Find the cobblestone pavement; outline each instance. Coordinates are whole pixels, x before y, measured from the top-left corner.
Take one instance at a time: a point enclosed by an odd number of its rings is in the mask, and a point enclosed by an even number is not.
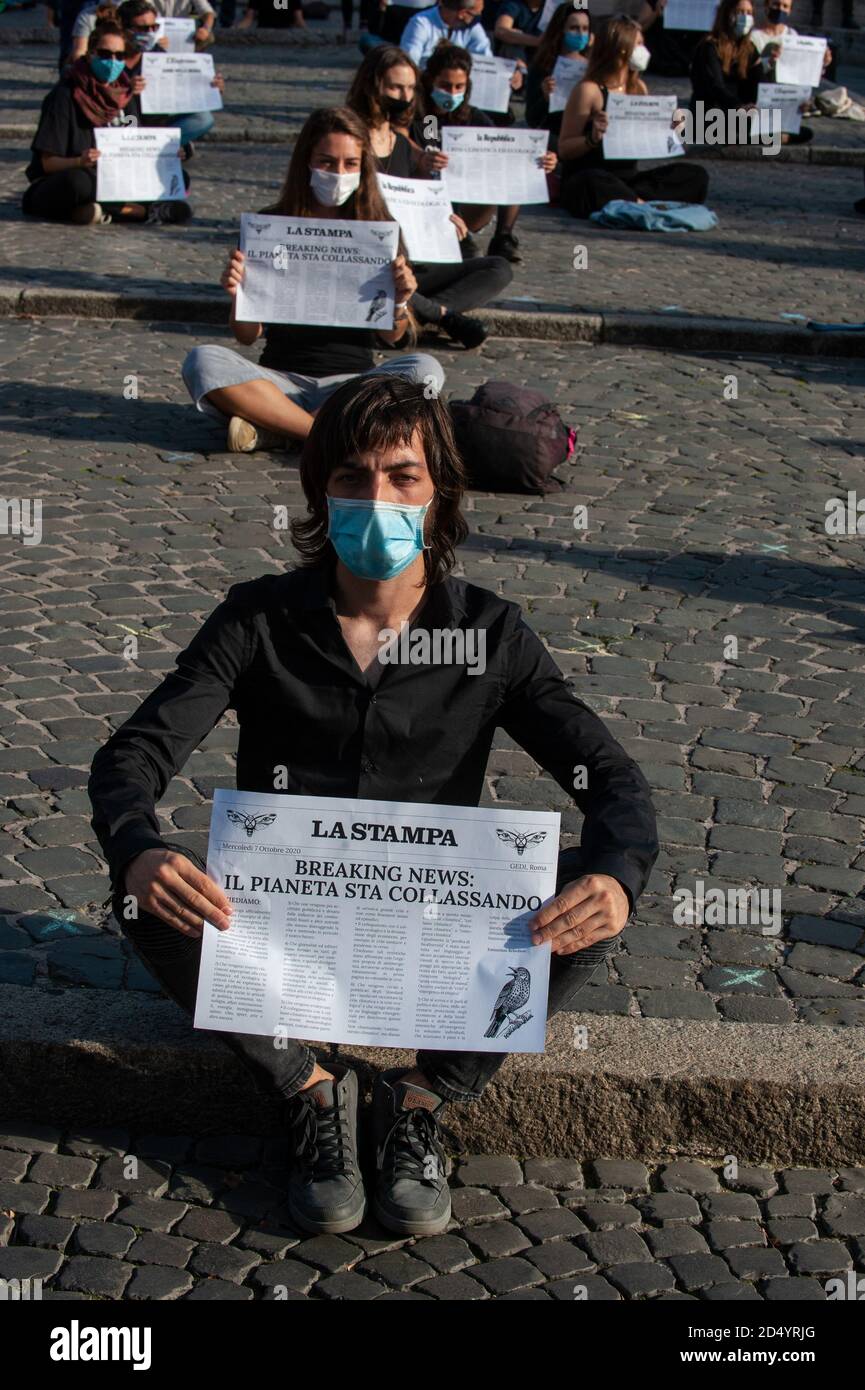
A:
[[[688,1158],[665,1162],[543,1160],[481,1155],[464,1156],[452,1178],[453,1218],[445,1235],[429,1238],[394,1238],[370,1220],[346,1236],[310,1237],[293,1228],[285,1208],[286,1143],[244,1135],[134,1136],[118,1131],[66,1134],[44,1125],[0,1122],[0,1279],[42,1280],[42,1298],[84,1300],[479,1299],[823,1301],[849,1271],[865,1271],[865,1168],[840,1170],[739,1168],[735,1178]]]
[[[642,767],[654,789],[664,850],[607,982],[587,986],[578,1007],[604,1013],[775,1023],[865,1024],[862,819],[865,814],[863,581],[856,536],[827,536],[824,505],[860,482],[865,420],[861,403],[862,365],[838,360],[800,364],[490,340],[480,355],[443,351],[448,393],[459,398],[488,378],[543,385],[581,430],[578,462],[563,471],[566,488],[545,498],[469,494],[470,539],[462,552],[463,572],[521,604],[580,693],[606,718]],[[283,532],[272,530],[273,504],[301,505],[293,454],[226,456],[221,430],[187,404],[177,367],[197,335],[176,326],[6,321],[0,323],[5,493],[44,498],[42,544],[0,536],[0,645],[10,673],[0,708],[0,790],[7,808],[0,836],[0,979],[39,990],[155,987],[102,922],[107,884],[89,826],[85,781],[93,751],[145,694],[232,582],[290,562]],[[172,784],[163,804],[165,828],[184,843],[204,847],[212,787],[232,784],[235,731],[223,723]],[[673,924],[670,893],[700,882],[725,888],[753,885],[781,891],[784,931],[768,936],[758,924],[719,928]],[[566,838],[579,834],[580,814],[528,756],[500,738],[489,767],[487,803],[561,808]],[[588,506],[588,530],[574,531],[573,508]],[[138,640],[138,660],[124,660],[124,640]]]
[[[831,322],[861,320],[861,306],[849,289],[865,269],[865,245],[852,204],[862,193],[862,168],[776,164],[771,158],[755,163],[711,162],[709,202],[720,218],[715,231],[674,238],[597,229],[553,208],[524,208],[518,227],[525,257],[501,302],[526,307],[534,302],[586,311],[621,310],[683,312],[772,320],[793,313]],[[271,202],[285,174],[289,151],[287,145],[249,146],[201,144],[190,168],[195,219],[186,228],[114,226],[70,233],[53,224],[24,219],[19,208],[28,153],[25,140],[0,154],[0,216],[3,220],[4,264],[0,269],[0,289],[39,286],[173,294],[191,287],[215,292],[226,253],[235,240],[238,215]],[[220,61],[227,74],[230,110],[218,117],[218,131],[227,132],[255,123],[263,130],[294,131],[312,106],[343,95],[356,57],[351,50],[328,50],[325,66],[283,50],[276,61],[264,50],[226,50]],[[49,51],[33,46],[0,63],[0,122],[35,123],[37,105],[53,76]],[[819,137],[836,143],[836,126],[849,140],[865,141],[865,126],[822,120]],[[586,246],[588,269],[574,270],[574,249]]]

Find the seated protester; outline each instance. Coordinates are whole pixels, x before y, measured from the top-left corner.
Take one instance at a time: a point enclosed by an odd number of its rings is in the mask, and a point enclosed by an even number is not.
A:
[[[372,0],[370,7],[370,18],[369,29],[377,38],[378,42],[395,46],[399,46],[406,27],[421,10],[430,10],[433,0],[400,0],[400,3],[386,3],[386,0]]]
[[[751,0],[720,0],[712,31],[698,43],[691,66],[691,78],[693,91],[692,106],[699,100],[703,101],[706,110],[712,109],[732,111],[755,106],[758,86],[764,75],[760,57],[750,39],[753,26],[753,9]]]
[[[124,28],[132,51],[127,57],[127,68],[132,77],[140,76],[143,52],[152,52],[160,46],[157,41],[159,18],[154,6],[157,0],[125,0],[117,9],[117,20]],[[182,114],[148,115],[143,117],[144,125],[170,126],[179,128],[181,132],[181,141],[187,160],[194,152],[193,140],[199,139],[214,127],[214,114],[208,111]],[[216,74],[211,84],[220,91],[224,91],[224,79],[221,74]]]
[[[79,12],[72,29],[72,45],[67,61],[67,66],[86,54],[88,38],[97,24],[109,20],[116,21],[116,6],[113,0],[91,0]]]
[[[526,61],[541,42],[540,20],[545,6],[545,0],[504,0],[498,9],[494,30],[494,37],[497,53],[504,57]]]
[[[419,109],[418,90],[419,73],[416,66],[401,49],[391,45],[379,45],[367,52],[356,71],[346,98],[346,105],[360,116],[367,128],[379,171],[401,178],[426,177],[430,170],[430,160],[407,138],[410,126]]]
[[[529,921],[532,945],[550,945],[548,1016],[578,1007],[579,992],[616,949],[659,853],[655,815],[647,780],[601,719],[582,702],[516,604],[451,573],[468,530],[460,508],[466,479],[446,405],[398,378],[379,375],[348,383],[322,405],[303,450],[299,472],[307,509],[290,526],[300,565],[232,586],[167,675],[95,755],[89,783],[93,828],[109,866],[115,919],[159,983],[188,1014],[194,1013],[205,921],[231,939],[232,903],[193,850],[184,850],[161,833],[156,809],[174,776],[230,708],[239,721],[238,790],[274,794],[274,767],[288,768],[286,794],[337,797],[351,820],[359,797],[473,808],[479,803],[494,733],[500,728],[557,782],[582,813],[581,847],[559,852],[556,893]],[[213,1034],[239,1058],[279,1112],[288,1136],[287,1206],[291,1222],[307,1233],[350,1232],[361,1223],[367,1204],[358,1152],[358,1078],[349,1058],[336,1061],[299,1040],[223,1031]],[[377,1220],[399,1235],[441,1233],[448,1225],[452,1205],[439,1125],[446,1103],[478,1100],[509,1054],[434,1046],[376,1076],[373,1086],[368,1203]],[[382,660],[382,632],[410,626],[424,632],[457,628],[486,634],[486,665],[475,673],[459,662],[389,664]],[[394,548],[393,514],[410,523]],[[310,940],[325,939],[310,914]],[[358,541],[358,508],[369,518]],[[382,960],[394,948],[382,937]]]
[[[431,57],[423,76],[422,83],[425,100],[425,114],[412,126],[412,138],[427,151],[430,170],[439,171],[447,167],[448,156],[441,152],[441,127],[446,126],[467,126],[488,127],[495,124],[493,116],[470,105],[472,56],[464,49],[443,43]],[[463,258],[470,259],[478,255],[478,247],[471,234],[484,228],[496,216],[496,228],[488,248],[488,256],[518,263],[522,260],[514,228],[520,209],[518,205],[491,206],[459,203],[455,210],[468,228],[470,235],[462,241]],[[543,168],[550,173],[556,166],[556,155],[549,150],[543,157]]]
[[[749,35],[751,42],[763,60],[764,81],[775,81],[774,67],[779,56],[786,36],[797,36],[798,31],[786,22],[791,17],[793,0],[764,0],[764,21],[759,27],[755,26]],[[834,70],[835,62],[831,47],[827,44],[823,64],[824,78],[830,78]]]
[[[636,21],[622,14],[608,18],[595,38],[584,79],[572,90],[563,117],[559,139],[559,156],[563,163],[560,203],[576,217],[587,218],[614,199],[641,202],[658,199],[694,203],[704,203],[708,186],[708,175],[701,165],[680,157],[642,172],[637,160],[605,160],[601,141],[609,120],[606,109],[610,91],[644,96],[648,90],[638,74],[646,68],[649,54],[642,43],[642,32]]]
[[[485,0],[441,0],[439,4],[416,15],[407,25],[402,35],[399,46],[420,69],[424,68],[435,49],[442,40],[467,50],[471,53],[488,57],[494,56],[489,36],[480,22]]]
[[[252,452],[257,448],[287,447],[287,442],[306,438],[321,402],[349,377],[371,373],[400,375],[415,383],[433,382],[440,391],[444,376],[436,359],[426,354],[405,355],[376,368],[373,353],[376,346],[404,347],[415,341],[414,319],[407,305],[417,286],[401,248],[393,266],[396,323],[392,330],[236,322],[236,293],[243,280],[245,258],[238,249],[232,253],[221,282],[232,300],[230,323],[236,341],[248,347],[264,335],[265,345],[258,365],[221,344],[197,347],[187,355],[182,370],[184,383],[199,410],[228,420],[228,449],[234,452]],[[324,108],[311,113],[299,135],[279,200],[261,212],[291,217],[338,218],[367,221],[392,221],[377,184],[375,160],[365,125],[354,112],[346,108]]]
[[[197,27],[194,33],[195,45],[198,50],[208,46],[214,42],[213,32],[216,16],[215,11],[209,0],[156,0],[158,14],[163,17],[172,18],[196,18]]]
[[[695,49],[702,36],[698,31],[672,29],[667,27],[664,11],[668,0],[643,0],[636,17],[644,33],[644,42],[650,53],[652,73],[662,76],[688,76]]]
[[[367,53],[359,67],[347,97],[347,105],[358,114],[367,127],[379,172],[403,178],[428,177],[434,168],[434,152],[418,148],[393,123],[411,120],[418,111],[418,70],[400,49],[390,46],[376,46]],[[509,283],[513,275],[506,261],[494,255],[463,264],[414,265],[417,287],[409,303],[419,323],[440,328],[450,337],[467,348],[479,347],[488,335],[482,323],[460,311],[484,305]],[[465,238],[469,231],[461,216],[453,217],[459,237]],[[470,63],[464,50],[451,49]]]
[[[264,29],[293,28],[307,28],[300,0],[291,0],[286,8],[276,8],[273,0],[248,0],[248,5],[240,22],[236,27],[240,29],[250,28],[257,22],[259,28]]]
[[[96,167],[99,156],[93,133],[97,127],[139,125],[142,79],[130,76],[125,66],[126,38],[119,24],[107,21],[91,31],[87,55],[77,61],[43,100],[39,126],[32,145],[33,156],[25,174],[30,184],[23,197],[22,208],[26,214],[83,225],[103,224],[116,220],[164,222],[186,222],[192,214],[187,201],[117,204],[104,208],[96,201]]]
[[[547,129],[550,133],[549,149],[556,150],[563,111],[549,112],[549,101],[555,86],[553,71],[559,58],[585,60],[593,40],[591,17],[587,10],[574,8],[571,0],[558,6],[542,36],[528,70],[526,89],[526,125],[533,129]]]

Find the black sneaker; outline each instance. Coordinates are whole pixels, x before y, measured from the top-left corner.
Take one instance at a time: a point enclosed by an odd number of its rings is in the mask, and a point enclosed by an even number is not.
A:
[[[376,1152],[376,1182],[374,1209],[376,1217],[387,1230],[403,1235],[435,1235],[445,1230],[451,1215],[451,1201],[447,1178],[450,1164],[438,1137],[436,1114],[446,1104],[441,1097],[426,1089],[400,1080],[403,1069],[396,1068],[380,1073],[374,1081],[372,1104],[372,1122]]]
[[[295,1156],[288,1189],[288,1207],[291,1218],[301,1229],[318,1234],[333,1234],[351,1231],[362,1222],[365,1211],[365,1195],[357,1157],[357,1128],[358,1084],[356,1075],[350,1068],[329,1063],[336,1079],[322,1081],[298,1094],[289,1101],[290,1136],[293,1140]]]
[[[478,257],[481,253],[477,242],[470,232],[460,241],[460,249],[463,261]]]
[[[152,203],[148,210],[146,221],[152,224],[183,224],[189,221],[192,215],[192,209],[186,200],[173,200],[171,201],[160,201]]]
[[[455,311],[445,313],[441,320],[441,326],[450,338],[460,343],[467,349],[477,348],[485,341],[489,332],[480,320]]]
[[[493,235],[488,248],[487,256],[500,256],[512,263],[521,263],[523,259],[518,250],[519,243],[517,238],[510,232],[502,232]]]

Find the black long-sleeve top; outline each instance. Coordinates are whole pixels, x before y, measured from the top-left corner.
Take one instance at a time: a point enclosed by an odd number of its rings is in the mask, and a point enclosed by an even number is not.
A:
[[[165,847],[155,808],[173,776],[229,707],[239,720],[237,788],[274,793],[275,767],[288,768],[286,793],[477,806],[483,789],[485,771],[495,729],[501,727],[551,774],[585,814],[581,840],[588,871],[616,877],[634,903],[646,883],[658,850],[654,812],[646,779],[596,715],[572,693],[540,639],[523,621],[518,606],[464,580],[449,578],[432,587],[411,628],[475,629],[485,635],[485,671],[471,675],[463,664],[384,665],[375,683],[362,673],[345,642],[330,593],[330,568],[322,565],[238,584],[209,616],[171,672],[95,756],[89,785],[94,829],[108,861],[114,889],[121,885],[124,866],[146,848]],[[586,767],[586,789],[574,790],[575,767]]]
[[[760,56],[752,46],[752,55],[745,76],[740,78],[736,64],[728,74],[724,72],[718,51],[711,37],[706,37],[697,46],[691,64],[691,77],[694,101],[703,100],[706,110],[713,109],[731,110],[756,101],[758,85],[761,79],[762,68]]]

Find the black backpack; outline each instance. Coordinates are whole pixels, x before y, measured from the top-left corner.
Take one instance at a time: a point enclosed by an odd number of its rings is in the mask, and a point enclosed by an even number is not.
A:
[[[556,467],[568,459],[575,450],[577,431],[565,425],[555,406],[541,392],[503,382],[489,382],[477,389],[470,401],[451,401],[450,407],[457,444],[464,461],[471,486],[480,490],[543,493],[557,491],[566,485],[552,475]]]

